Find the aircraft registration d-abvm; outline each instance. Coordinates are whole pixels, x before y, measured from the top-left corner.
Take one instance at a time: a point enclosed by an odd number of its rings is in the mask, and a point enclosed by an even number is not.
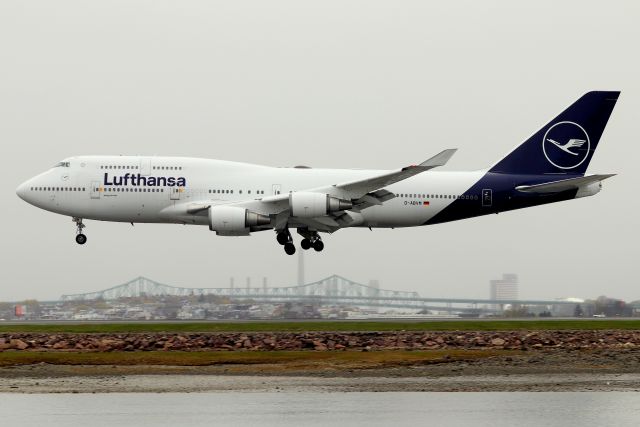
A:
[[[83,219],[137,223],[164,223],[206,225],[219,236],[246,236],[258,231],[275,230],[277,240],[290,256],[296,251],[290,229],[302,235],[301,248],[321,251],[324,246],[320,233],[332,233],[343,228],[358,227],[382,228],[411,227],[435,224],[594,195],[600,191],[603,180],[614,175],[585,174],[587,168],[618,98],[620,92],[589,92],[491,167],[482,170],[456,172],[432,170],[447,163],[456,150],[448,149],[421,163],[394,170],[319,169],[304,167],[281,168],[226,161],[177,157],[113,156],[81,156],[65,159],[47,171],[18,186],[17,195],[34,206],[72,218],[77,227],[76,240],[78,244],[86,244]]]

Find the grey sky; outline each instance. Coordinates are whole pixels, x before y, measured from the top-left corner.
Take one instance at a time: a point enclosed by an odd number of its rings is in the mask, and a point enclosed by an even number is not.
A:
[[[227,159],[281,166],[305,164],[317,167],[394,168],[426,159],[445,148],[460,148],[446,170],[478,169],[491,164],[588,90],[622,90],[622,94],[588,171],[621,174],[605,182],[603,191],[595,197],[430,227],[396,230],[343,230],[325,239],[325,252],[307,254],[307,278],[317,280],[334,272],[364,283],[376,277],[385,288],[417,291],[424,295],[488,297],[488,280],[510,271],[521,275],[521,297],[595,297],[601,294],[628,299],[640,298],[637,285],[639,207],[638,186],[638,113],[640,106],[639,3],[634,1],[539,1],[525,3],[509,1],[322,1],[57,1],[0,1],[0,134],[2,198],[2,271],[0,300],[57,298],[60,294],[99,290],[142,274],[165,283],[186,286],[226,286],[231,275],[241,284],[250,275],[255,284],[267,275],[271,286],[295,283],[297,258],[284,255],[271,232],[260,233],[248,238],[217,237],[205,227],[87,222],[88,244],[81,248],[73,240],[75,229],[69,218],[42,211],[21,201],[14,193],[17,185],[63,158],[81,154],[155,154]]]

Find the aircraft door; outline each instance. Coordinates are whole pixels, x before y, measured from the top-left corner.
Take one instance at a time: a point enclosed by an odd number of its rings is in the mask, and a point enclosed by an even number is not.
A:
[[[482,192],[482,206],[485,207],[491,207],[492,205],[492,189],[483,189]]]
[[[181,198],[182,189],[179,187],[171,187],[169,194],[170,194],[170,200],[180,200]]]
[[[151,174],[151,159],[149,158],[140,158],[140,166],[139,164],[140,175],[146,176]]]
[[[281,185],[279,184],[273,184],[272,187],[272,195],[277,195],[281,193]]]
[[[91,199],[100,199],[101,188],[101,184],[100,181],[92,181],[91,186],[90,195]]]

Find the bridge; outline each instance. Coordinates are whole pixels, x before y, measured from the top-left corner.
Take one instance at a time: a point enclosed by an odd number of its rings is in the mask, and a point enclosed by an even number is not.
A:
[[[356,282],[337,275],[332,275],[321,280],[303,285],[280,287],[266,287],[187,288],[168,285],[143,277],[138,277],[126,283],[100,291],[88,293],[65,295],[61,297],[61,301],[115,300],[123,298],[150,296],[175,296],[179,297],[202,296],[211,296],[225,297],[235,301],[245,301],[279,303],[291,301],[328,305],[343,305],[360,306],[465,312],[495,311],[486,308],[507,305],[536,305],[540,306],[569,305],[575,306],[576,302],[549,300],[499,300],[466,298],[462,299],[448,298],[423,298],[416,292],[388,290]]]

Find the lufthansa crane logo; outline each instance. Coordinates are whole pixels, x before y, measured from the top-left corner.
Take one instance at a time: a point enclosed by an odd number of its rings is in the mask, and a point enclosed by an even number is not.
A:
[[[563,121],[554,124],[548,129],[544,135],[542,143],[543,152],[547,160],[553,165],[561,169],[572,169],[577,167],[587,159],[590,149],[590,142],[588,134],[583,127],[574,122],[567,121]]]

